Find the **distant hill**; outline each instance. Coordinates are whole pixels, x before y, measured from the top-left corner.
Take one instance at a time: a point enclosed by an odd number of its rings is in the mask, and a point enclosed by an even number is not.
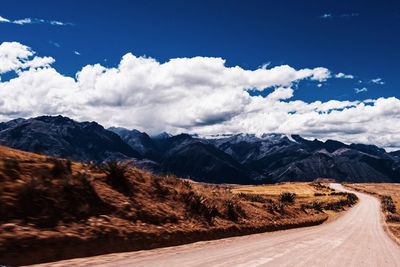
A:
[[[95,161],[100,162],[112,159],[132,159],[135,165],[157,173],[169,173],[199,181],[217,183],[239,183],[243,184],[280,182],[285,181],[310,181],[322,177],[334,178],[339,181],[360,182],[400,182],[400,152],[388,153],[383,149],[373,145],[357,144],[347,144],[334,140],[307,140],[298,135],[268,134],[257,136],[250,134],[221,135],[210,138],[201,138],[195,135],[182,134],[174,136],[166,133],[154,136],[139,131],[120,128],[105,129],[95,122],[77,122],[65,117],[42,116],[35,118],[14,120],[0,124],[0,144],[23,150],[82,161]]]
[[[141,158],[140,154],[125,142],[116,134],[110,131],[106,130],[100,125],[94,122],[77,122],[65,117],[59,116],[53,117],[45,116],[28,119],[19,119],[4,123],[0,123],[0,144],[19,149],[54,156],[68,158],[81,161],[101,161],[113,158],[121,159],[126,158]]]

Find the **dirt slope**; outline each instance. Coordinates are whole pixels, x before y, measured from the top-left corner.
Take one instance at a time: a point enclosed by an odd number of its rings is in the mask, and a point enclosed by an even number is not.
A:
[[[279,192],[274,189],[275,194],[250,194],[237,192],[227,187],[197,184],[170,176],[158,176],[118,163],[100,166],[76,163],[0,147],[0,264],[17,265],[44,262],[116,252],[148,249],[253,233],[320,224],[326,220],[329,215],[323,211],[330,210],[339,211],[351,204],[347,195],[333,195],[331,190],[318,184],[302,184],[295,187],[307,188],[308,195],[300,195],[294,199],[280,200]],[[285,186],[285,190],[289,190],[293,185]],[[315,197],[315,192],[323,195]]]
[[[319,226],[267,233],[192,244],[162,249],[129,253],[113,254],[90,258],[72,260],[44,265],[57,267],[68,266],[174,266],[286,266],[400,266],[400,249],[384,232],[381,222],[379,201],[374,197],[361,193],[357,193],[361,202],[333,222]],[[340,185],[336,185],[336,189],[343,189]]]

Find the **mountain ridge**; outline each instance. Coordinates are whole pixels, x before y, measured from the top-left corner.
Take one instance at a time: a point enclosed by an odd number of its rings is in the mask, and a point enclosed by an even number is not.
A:
[[[292,181],[309,181],[322,177],[334,178],[340,181],[363,182],[400,182],[400,152],[388,152],[374,145],[358,144],[347,144],[334,140],[308,140],[298,135],[288,135],[272,133],[257,136],[253,134],[222,134],[207,138],[186,134],[172,135],[164,132],[159,135],[151,136],[144,132],[117,127],[106,128],[95,122],[78,122],[62,116],[41,116],[35,118],[14,120],[0,123],[0,144],[23,150],[82,161],[104,162],[110,160],[122,160],[131,159],[138,167],[142,167],[156,173],[170,173],[202,182],[223,183],[239,183],[244,184]]]

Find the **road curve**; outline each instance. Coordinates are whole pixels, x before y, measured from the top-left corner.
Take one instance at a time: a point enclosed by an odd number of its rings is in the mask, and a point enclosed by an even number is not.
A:
[[[360,200],[358,204],[337,219],[332,222],[318,226],[237,237],[212,241],[200,242],[181,246],[134,252],[113,254],[50,263],[42,265],[55,266],[161,266],[238,266],[242,267],[259,266],[390,266],[400,266],[400,247],[388,237],[382,226],[379,201],[374,197],[361,193],[356,193]],[[335,189],[346,191],[340,184],[331,184]]]

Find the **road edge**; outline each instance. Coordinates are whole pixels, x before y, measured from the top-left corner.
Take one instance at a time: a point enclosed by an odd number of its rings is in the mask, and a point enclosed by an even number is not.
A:
[[[393,234],[389,228],[385,215],[382,210],[382,204],[380,199],[380,195],[375,193],[364,190],[359,189],[349,186],[349,184],[342,184],[344,187],[350,190],[353,190],[359,193],[362,193],[367,194],[377,199],[379,203],[380,211],[380,220],[384,230],[391,240],[399,246],[400,246],[400,238],[398,238]]]

